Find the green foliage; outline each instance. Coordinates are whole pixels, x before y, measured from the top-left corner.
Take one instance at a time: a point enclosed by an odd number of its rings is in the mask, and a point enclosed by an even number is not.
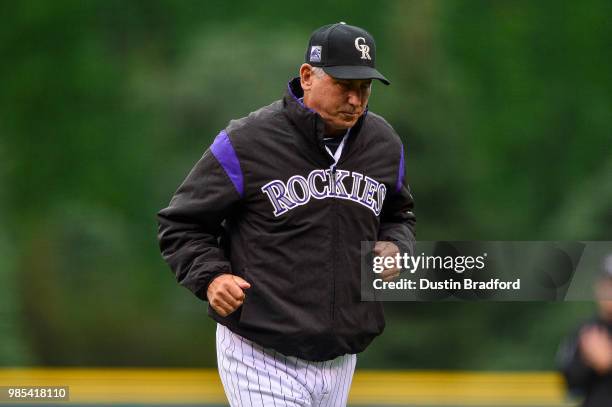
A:
[[[282,96],[287,80],[297,73],[309,33],[321,24],[342,20],[366,27],[377,37],[381,70],[393,81],[390,88],[375,85],[370,108],[384,115],[404,139],[407,155],[407,175],[417,199],[418,237],[423,240],[456,239],[606,239],[612,222],[612,164],[610,150],[612,78],[609,74],[612,7],[606,0],[577,2],[391,1],[373,8],[371,2],[343,0],[315,10],[295,10],[285,2],[105,1],[11,2],[0,27],[1,75],[0,112],[0,365],[213,365],[214,324],[206,316],[206,305],[178,286],[157,250],[155,213],[164,206],[189,169],[226,123]],[[361,367],[489,369],[551,369],[557,342],[578,319],[592,312],[591,304],[400,304],[388,304],[388,331],[362,356]]]

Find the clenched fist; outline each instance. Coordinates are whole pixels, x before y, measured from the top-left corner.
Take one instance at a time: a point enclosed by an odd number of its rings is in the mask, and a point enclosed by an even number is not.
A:
[[[208,287],[207,292],[208,302],[212,307],[220,316],[225,317],[232,313],[243,304],[246,296],[244,290],[250,288],[250,284],[240,277],[230,274],[222,274],[214,278]]]
[[[373,250],[375,255],[381,257],[395,257],[399,252],[399,248],[395,243],[387,241],[377,241]],[[400,270],[394,262],[394,266],[391,268],[387,268],[383,271],[381,276],[384,281],[390,281],[399,276]]]

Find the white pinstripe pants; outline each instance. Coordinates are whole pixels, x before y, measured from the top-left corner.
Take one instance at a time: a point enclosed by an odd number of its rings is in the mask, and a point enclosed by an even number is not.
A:
[[[346,406],[348,394],[356,364],[356,355],[352,354],[340,356],[330,361],[316,362],[285,356],[272,349],[262,347],[232,332],[222,324],[217,324],[216,341],[218,367],[225,392],[232,407],[335,407]]]

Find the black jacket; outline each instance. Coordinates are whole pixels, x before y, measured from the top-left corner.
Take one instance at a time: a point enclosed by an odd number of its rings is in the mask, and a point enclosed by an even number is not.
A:
[[[404,155],[401,141],[389,124],[378,115],[366,111],[351,130],[337,166],[323,146],[324,124],[320,116],[301,104],[302,89],[297,78],[290,82],[285,98],[230,123],[218,136],[189,174],[172,199],[169,206],[158,213],[161,254],[176,274],[178,282],[206,301],[207,284],[220,273],[234,273],[251,283],[243,306],[227,317],[221,317],[209,307],[209,316],[236,333],[263,346],[273,348],[282,353],[310,360],[328,360],[343,354],[361,352],[385,327],[382,303],[360,301],[360,241],[393,240],[407,251],[414,240],[413,200],[404,177]]]
[[[579,333],[584,327],[595,325],[605,327],[612,336],[612,322],[597,318],[582,325],[561,344],[558,355],[558,361],[560,369],[564,377],[569,390],[574,396],[585,397],[582,406],[587,407],[608,407],[612,406],[612,371],[605,374],[599,374],[584,362],[578,345],[579,339]]]

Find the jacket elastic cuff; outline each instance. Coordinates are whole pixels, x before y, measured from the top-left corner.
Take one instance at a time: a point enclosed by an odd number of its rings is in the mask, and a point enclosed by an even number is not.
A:
[[[414,241],[393,241],[398,247],[402,255],[405,253],[411,256],[414,254]]]

